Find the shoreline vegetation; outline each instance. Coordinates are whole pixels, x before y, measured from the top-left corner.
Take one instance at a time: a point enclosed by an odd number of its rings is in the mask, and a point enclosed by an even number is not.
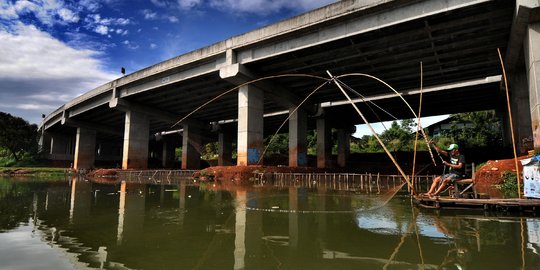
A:
[[[0,176],[30,176],[28,175],[35,176],[62,176],[66,174],[70,174],[71,170],[67,168],[42,167],[41,167],[0,167]]]

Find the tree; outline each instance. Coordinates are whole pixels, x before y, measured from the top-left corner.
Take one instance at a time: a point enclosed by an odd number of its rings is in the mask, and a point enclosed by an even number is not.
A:
[[[443,133],[443,136],[448,137],[467,148],[493,146],[498,146],[502,145],[502,139],[501,124],[500,120],[496,115],[494,111],[480,111],[478,112],[459,113],[452,116],[451,126],[450,130]]]
[[[411,150],[412,142],[415,136],[412,128],[416,125],[412,119],[405,119],[401,121],[401,125],[396,122],[398,121],[393,121],[391,127],[383,132],[380,137],[387,145],[389,150],[396,151]]]
[[[16,117],[4,112],[0,112],[0,147],[8,150],[12,157],[18,162],[21,158],[23,153],[27,153],[36,154],[38,147],[38,138],[37,125],[33,124],[29,124],[29,122],[19,117]]]

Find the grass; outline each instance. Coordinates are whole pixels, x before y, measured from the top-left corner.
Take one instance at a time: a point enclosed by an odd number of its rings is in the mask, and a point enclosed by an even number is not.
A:
[[[43,167],[0,167],[0,174],[2,173],[6,173],[12,171],[21,170],[28,171],[29,173],[23,175],[27,175],[29,174],[33,175],[46,176],[55,176],[64,175],[67,169],[63,168]]]

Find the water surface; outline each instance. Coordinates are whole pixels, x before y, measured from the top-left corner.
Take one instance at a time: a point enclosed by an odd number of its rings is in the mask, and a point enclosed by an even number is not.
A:
[[[0,269],[467,269],[540,269],[540,218],[532,216],[513,216],[509,214],[489,214],[482,211],[467,212],[429,211],[413,208],[405,189],[392,197],[392,189],[397,186],[394,182],[367,189],[338,186],[305,185],[292,181],[287,184],[257,186],[248,188],[234,187],[221,187],[212,183],[199,183],[190,179],[109,181],[93,182],[83,179],[53,180],[0,178]]]

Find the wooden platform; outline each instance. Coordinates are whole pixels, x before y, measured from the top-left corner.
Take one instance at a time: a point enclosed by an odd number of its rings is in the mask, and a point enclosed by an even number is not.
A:
[[[445,197],[443,196],[435,198],[430,198],[426,196],[416,195],[412,197],[414,202],[418,207],[432,209],[477,209],[487,211],[506,211],[529,212],[540,213],[540,199],[520,199],[516,198],[502,199],[475,199],[459,198]]]

